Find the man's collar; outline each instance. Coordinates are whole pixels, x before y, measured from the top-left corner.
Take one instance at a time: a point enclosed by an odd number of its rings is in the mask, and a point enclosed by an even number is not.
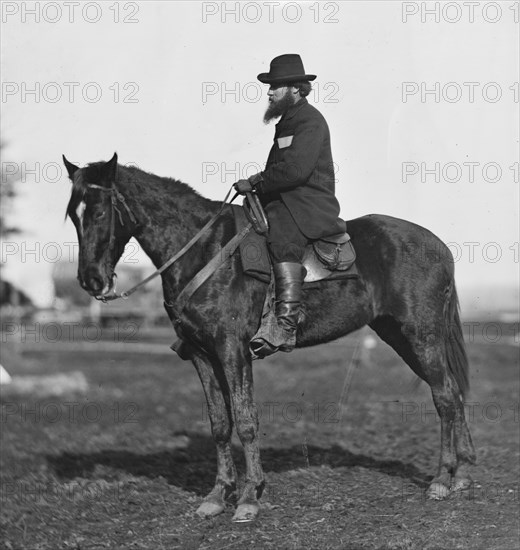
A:
[[[291,118],[303,107],[301,106],[308,104],[308,99],[307,101],[306,97],[302,97],[299,101],[289,107],[285,113],[282,116],[279,122],[282,122]]]

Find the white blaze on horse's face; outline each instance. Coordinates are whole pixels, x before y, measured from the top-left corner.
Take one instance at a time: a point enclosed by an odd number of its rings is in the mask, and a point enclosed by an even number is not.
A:
[[[81,201],[76,209],[76,213],[79,223],[79,229],[81,234],[83,234],[83,219],[86,207],[86,203],[83,201]]]

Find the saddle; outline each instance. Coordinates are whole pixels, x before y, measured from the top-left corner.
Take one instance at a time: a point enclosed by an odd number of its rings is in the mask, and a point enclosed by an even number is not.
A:
[[[304,281],[304,289],[308,284],[324,280],[334,280],[360,277],[355,264],[356,255],[348,233],[344,232],[314,241],[306,246],[302,263],[306,270],[306,275]],[[266,238],[268,227],[266,218],[257,196],[249,193],[245,197],[243,206],[233,205],[233,209],[237,234],[248,223],[252,224],[255,231],[251,231],[240,244],[239,249],[244,273],[267,283],[271,282],[271,260],[268,252]]]

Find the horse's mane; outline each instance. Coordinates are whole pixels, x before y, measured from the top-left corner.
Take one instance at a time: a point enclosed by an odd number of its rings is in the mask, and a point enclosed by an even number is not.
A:
[[[122,191],[127,188],[135,192],[144,193],[153,189],[165,200],[187,196],[196,197],[206,201],[199,193],[190,186],[182,181],[167,177],[158,176],[135,167],[125,167],[118,164],[116,186]],[[101,182],[105,176],[103,169],[106,163],[102,162],[91,163],[75,172],[72,179],[72,185],[71,196],[66,209],[65,217],[73,215],[81,202],[85,200],[85,196],[89,189],[88,184]]]

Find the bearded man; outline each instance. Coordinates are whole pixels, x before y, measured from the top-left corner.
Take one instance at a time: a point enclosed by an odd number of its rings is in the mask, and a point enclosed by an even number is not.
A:
[[[345,232],[347,224],[339,218],[340,207],[335,195],[335,180],[328,125],[319,111],[308,103],[306,97],[311,91],[311,82],[317,75],[306,74],[300,56],[296,54],[284,54],[271,60],[269,73],[258,74],[259,81],[270,85],[268,92],[269,104],[264,116],[265,124],[281,116],[276,126],[274,141],[267,160],[265,170],[245,180],[240,180],[234,184],[238,193],[256,191],[264,207],[269,224],[268,247],[272,261],[275,280],[275,314],[283,335],[283,343],[271,351],[292,351],[296,342],[296,331],[302,296],[302,284],[306,273],[302,263],[305,247],[311,241]]]

